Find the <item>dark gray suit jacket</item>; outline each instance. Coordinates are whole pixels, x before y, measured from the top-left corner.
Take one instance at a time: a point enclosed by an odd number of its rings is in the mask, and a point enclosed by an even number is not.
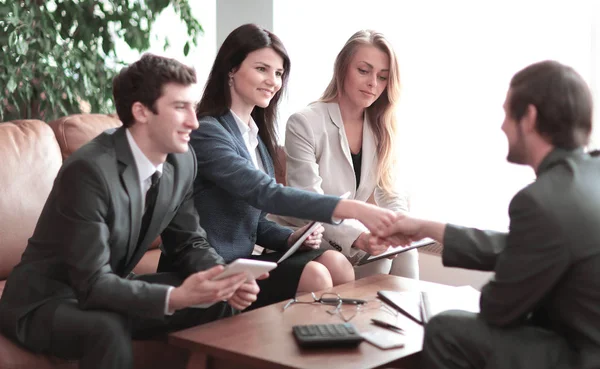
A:
[[[600,160],[585,154],[580,150],[570,151],[555,149],[541,163],[537,172],[537,180],[516,194],[509,207],[510,223],[509,233],[488,232],[448,225],[445,232],[443,259],[444,265],[481,270],[495,271],[495,276],[483,287],[481,297],[481,317],[492,325],[509,326],[521,324],[533,324],[553,331],[565,337],[579,357],[581,363],[576,367],[584,369],[600,368]]]
[[[198,168],[198,175],[195,181],[195,204],[200,216],[201,226],[206,230],[209,242],[227,262],[251,255],[255,244],[274,250],[281,250],[287,247],[286,241],[292,231],[264,218],[267,213],[285,215],[331,223],[333,211],[339,201],[338,197],[321,195],[284,186],[277,184],[274,178],[273,163],[264,143],[259,139],[260,158],[267,174],[255,168],[235,120],[230,112],[220,118],[204,117],[200,119],[199,128],[191,134],[191,145],[196,153]]]
[[[9,276],[0,304],[0,327],[3,333],[21,342],[25,341],[29,314],[38,306],[57,299],[78,299],[81,309],[100,309],[113,311],[132,316],[163,318],[168,286],[125,279],[157,236],[161,235],[164,247],[182,276],[211,267],[224,261],[207,242],[205,232],[200,228],[198,217],[193,204],[193,182],[196,172],[195,158],[191,150],[183,154],[170,154],[164,164],[157,200],[148,231],[137,248],[142,216],[142,198],[137,170],[123,127],[113,134],[103,133],[71,155],[64,163],[58,174],[51,192],[20,262]]]

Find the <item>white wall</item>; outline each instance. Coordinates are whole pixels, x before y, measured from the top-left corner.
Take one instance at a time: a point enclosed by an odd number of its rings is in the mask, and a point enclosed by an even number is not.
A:
[[[272,0],[217,0],[216,4],[217,8],[217,45],[220,46],[231,31],[243,24],[250,23],[255,23],[269,30],[273,30],[273,4]]]

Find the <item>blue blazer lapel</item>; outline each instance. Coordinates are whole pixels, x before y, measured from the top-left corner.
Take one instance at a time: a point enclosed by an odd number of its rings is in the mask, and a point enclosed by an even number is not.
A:
[[[263,166],[268,174],[272,177],[274,177],[274,168],[272,159],[269,154],[266,146],[263,142],[259,136],[258,141],[258,146],[260,157],[261,161],[262,159]]]
[[[128,261],[133,253],[137,244],[141,225],[142,215],[142,202],[138,171],[125,134],[125,128],[120,128],[114,134],[115,150],[119,164],[119,170],[120,180],[128,195],[129,199],[129,211],[131,227],[129,237],[128,247],[126,255]]]
[[[246,146],[241,133],[239,129],[236,121],[230,111],[228,113],[218,118],[218,119],[222,126],[228,130],[232,135],[237,142],[240,153],[243,157],[247,159],[252,163],[252,160]]]

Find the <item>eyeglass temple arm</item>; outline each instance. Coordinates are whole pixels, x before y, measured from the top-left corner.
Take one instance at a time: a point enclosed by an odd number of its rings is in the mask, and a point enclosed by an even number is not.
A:
[[[283,310],[285,310],[291,306],[291,305],[297,301],[295,300],[297,299],[293,298],[291,299],[284,305]]]
[[[343,304],[360,305],[365,304],[368,302],[366,300],[351,298],[325,298],[321,298],[317,300],[314,300],[325,304],[331,304],[333,305],[337,303],[341,300],[342,305]]]

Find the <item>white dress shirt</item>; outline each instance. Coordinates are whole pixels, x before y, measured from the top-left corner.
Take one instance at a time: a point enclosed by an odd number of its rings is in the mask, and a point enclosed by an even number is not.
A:
[[[250,155],[255,168],[265,172],[264,168],[258,147],[258,135],[259,129],[252,117],[250,115],[250,120],[248,124],[243,122],[232,110],[230,110],[235,120],[242,135],[245,144]]]
[[[159,172],[159,177],[162,176],[163,167],[162,163],[156,166],[148,159],[139,147],[128,129],[126,129],[126,136],[137,168],[142,200],[142,205],[141,209],[145,209],[145,200],[146,194],[150,187],[152,180],[151,181],[152,176],[155,172]],[[174,287],[170,287],[167,291],[165,302],[165,308],[164,310],[166,315],[171,315],[173,312],[168,311],[168,303],[170,295]]]

